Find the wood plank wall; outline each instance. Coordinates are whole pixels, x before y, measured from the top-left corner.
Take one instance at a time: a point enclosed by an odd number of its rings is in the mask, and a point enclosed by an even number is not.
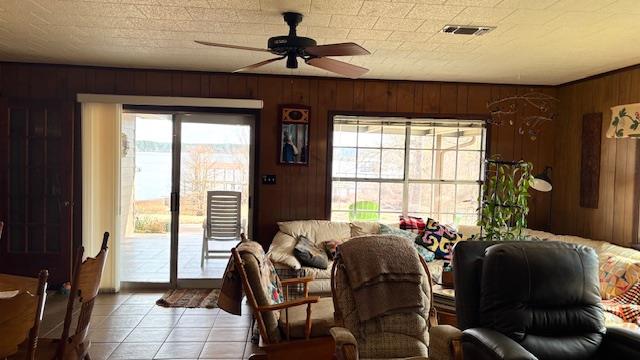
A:
[[[326,191],[328,112],[333,111],[377,112],[430,115],[435,114],[487,116],[486,104],[489,100],[520,92],[525,92],[535,88],[524,86],[454,83],[368,80],[259,75],[247,75],[193,72],[86,67],[80,66],[0,63],[1,97],[39,100],[74,101],[77,93],[238,98],[262,99],[264,103],[259,126],[259,174],[276,174],[277,185],[257,185],[259,215],[256,221],[258,240],[267,246],[277,229],[276,221],[300,219],[322,219],[325,215]],[[278,131],[277,108],[279,104],[302,104],[311,106],[310,145],[310,165],[306,167],[281,165],[277,164],[278,144]],[[540,138],[534,141],[518,135],[515,127],[506,126],[490,129],[491,153],[499,153],[506,159],[533,161],[535,168],[539,170],[553,162],[553,132],[546,129]],[[548,194],[533,194],[529,227],[548,230],[550,200]],[[557,90],[552,87],[537,87],[536,90],[555,95]]]
[[[554,187],[553,194],[553,214],[552,229],[554,233],[575,235],[595,239],[608,241],[625,246],[629,246],[637,242],[636,225],[638,220],[636,210],[638,200],[636,183],[638,156],[638,139],[611,139],[604,137],[611,121],[611,106],[640,102],[640,69],[636,68],[605,75],[559,87],[559,97],[562,104],[555,134],[555,164],[553,174]],[[594,112],[603,112],[600,179],[599,190],[600,198],[598,209],[581,208],[579,204],[579,192],[582,115]]]

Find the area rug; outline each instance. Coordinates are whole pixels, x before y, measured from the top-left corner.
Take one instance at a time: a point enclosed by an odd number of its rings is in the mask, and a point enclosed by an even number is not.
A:
[[[162,297],[156,301],[157,305],[165,307],[203,308],[218,308],[217,302],[220,291],[219,289],[177,289],[167,291]]]

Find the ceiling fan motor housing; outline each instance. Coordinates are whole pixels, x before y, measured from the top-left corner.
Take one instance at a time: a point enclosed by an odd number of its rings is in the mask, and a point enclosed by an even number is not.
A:
[[[284,36],[277,36],[275,37],[271,37],[268,41],[268,47],[272,53],[279,55],[286,55],[290,53],[290,50],[296,50],[296,51],[304,49],[306,47],[316,46],[317,42],[311,38],[294,36],[296,37]]]
[[[302,14],[294,12],[285,12],[283,15],[285,21],[289,26],[290,30],[288,36],[281,36],[271,37],[268,41],[268,49],[274,54],[287,57],[287,68],[298,68],[297,56],[305,57],[304,48],[318,45],[316,41],[310,38],[297,36],[296,28],[303,18]]]

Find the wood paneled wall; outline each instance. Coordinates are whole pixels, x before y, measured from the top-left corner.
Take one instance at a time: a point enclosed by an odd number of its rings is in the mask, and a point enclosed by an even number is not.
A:
[[[604,137],[611,121],[611,106],[640,102],[640,69],[635,68],[573,83],[559,88],[559,97],[561,102],[560,115],[556,123],[555,146],[555,162],[553,174],[554,187],[553,194],[553,215],[552,229],[555,233],[576,235],[594,239],[604,240],[629,247],[637,241],[636,226],[638,219],[637,209],[639,198],[636,182],[638,165],[638,139],[611,139]],[[599,194],[599,204],[597,209],[582,208],[579,204],[581,137],[582,115],[594,112],[603,112]]]
[[[325,217],[326,195],[328,116],[330,111],[402,113],[427,116],[437,114],[487,117],[486,101],[520,92],[530,91],[531,87],[504,85],[344,79],[282,76],[223,74],[215,73],[107,68],[7,63],[0,63],[1,93],[3,97],[31,99],[45,99],[74,101],[77,93],[238,98],[262,99],[264,103],[259,126],[259,174],[276,174],[277,185],[257,185],[259,214],[256,222],[258,238],[265,245],[269,243],[277,228],[276,221],[299,219],[319,219]],[[279,104],[303,104],[311,107],[310,144],[310,166],[286,166],[277,163],[278,145],[278,131],[277,108]],[[517,129],[511,126],[490,129],[490,150],[508,159],[532,161],[538,171],[553,161],[553,133],[547,128],[538,140],[534,141],[517,134]],[[549,194],[533,194],[530,218],[530,228],[547,229],[549,216]],[[556,95],[556,88],[538,86],[537,90]]]

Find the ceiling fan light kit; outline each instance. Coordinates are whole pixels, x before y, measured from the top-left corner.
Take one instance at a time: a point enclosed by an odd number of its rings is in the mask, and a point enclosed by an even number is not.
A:
[[[292,12],[283,13],[284,21],[289,25],[289,35],[272,37],[268,40],[267,49],[209,42],[195,40],[196,43],[208,46],[272,53],[278,57],[270,59],[235,70],[234,72],[248,71],[286,58],[286,67],[292,69],[298,68],[298,58],[303,59],[306,64],[351,78],[357,78],[367,73],[368,69],[326,57],[331,56],[346,56],[369,55],[369,51],[357,44],[352,42],[322,45],[318,45],[314,39],[297,36],[296,28],[303,18],[303,14]]]

